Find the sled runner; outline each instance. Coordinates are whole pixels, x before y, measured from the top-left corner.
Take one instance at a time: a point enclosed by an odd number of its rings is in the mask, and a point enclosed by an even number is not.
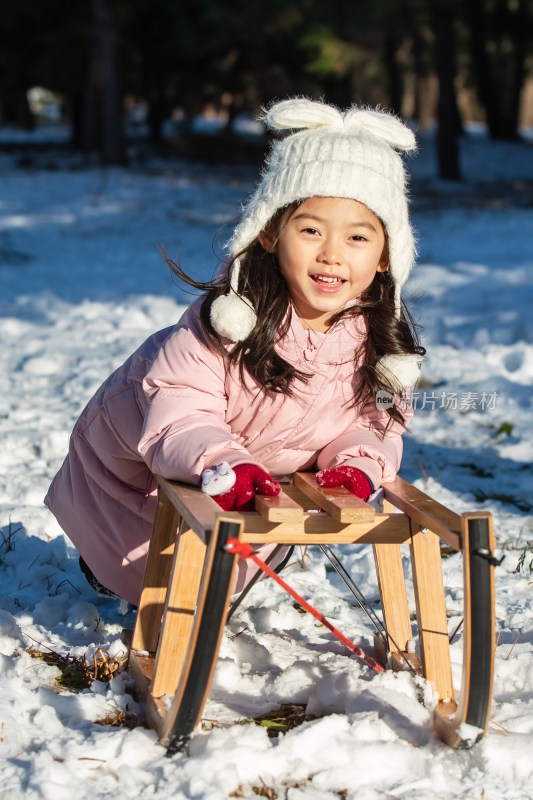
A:
[[[379,512],[344,489],[321,489],[312,473],[295,473],[293,482],[276,498],[257,496],[255,513],[223,512],[211,497],[190,486],[159,478],[158,504],[129,661],[129,670],[136,681],[149,722],[171,753],[180,749],[199,721],[208,692],[227,615],[237,546],[260,543],[320,545],[334,564],[336,559],[328,546],[343,543],[365,543],[373,546],[383,617],[383,632],[377,632],[376,657],[394,669],[408,668],[419,672],[432,682],[440,698],[435,711],[435,728],[443,740],[453,747],[469,747],[483,736],[489,722],[494,656],[494,539],[490,513],[471,512],[458,516],[399,477],[383,486],[384,512]],[[463,665],[460,693],[454,692],[441,561],[441,539],[449,548],[462,552],[464,580]],[[415,596],[419,659],[411,652],[413,635],[399,545],[409,544]]]

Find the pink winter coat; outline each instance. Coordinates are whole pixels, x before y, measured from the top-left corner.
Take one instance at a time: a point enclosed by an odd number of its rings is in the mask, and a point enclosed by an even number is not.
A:
[[[101,584],[133,603],[138,603],[156,501],[154,474],[199,485],[202,470],[225,459],[232,465],[255,462],[280,480],[297,470],[322,469],[350,462],[365,472],[375,487],[395,477],[402,454],[401,426],[395,425],[382,437],[388,416],[371,404],[363,410],[350,407],[359,372],[354,367],[354,353],[361,349],[365,333],[364,318],[342,321],[325,334],[305,330],[293,312],[290,329],[277,348],[282,357],[312,376],[307,383],[296,382],[292,397],[262,390],[248,377],[250,393],[242,387],[238,375],[226,368],[226,360],[207,345],[197,314],[200,298],[175,326],[154,334],[104,382],[82,413],[72,433],[68,455],[44,500]],[[242,566],[235,588],[241,589],[247,579],[246,568]],[[264,545],[263,559],[272,547]]]

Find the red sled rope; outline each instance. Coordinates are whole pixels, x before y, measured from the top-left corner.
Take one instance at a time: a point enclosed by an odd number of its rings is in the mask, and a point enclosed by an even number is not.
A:
[[[300,606],[310,613],[326,627],[359,658],[368,666],[377,672],[385,672],[384,668],[371,657],[364,653],[364,651],[348,639],[330,623],[327,619],[296,592],[274,571],[263,561],[254,554],[251,545],[241,542],[235,538],[231,538],[226,541],[225,550],[230,553],[236,554],[246,559],[250,558],[263,571],[272,578],[297,601]]]

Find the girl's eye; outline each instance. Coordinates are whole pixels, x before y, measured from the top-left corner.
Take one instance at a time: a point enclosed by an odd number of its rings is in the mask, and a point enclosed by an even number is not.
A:
[[[315,235],[318,235],[318,231],[315,229],[308,227],[310,228],[305,228],[304,227],[303,232]]]
[[[350,238],[353,240],[358,241],[367,241],[365,236],[360,235],[354,235]]]

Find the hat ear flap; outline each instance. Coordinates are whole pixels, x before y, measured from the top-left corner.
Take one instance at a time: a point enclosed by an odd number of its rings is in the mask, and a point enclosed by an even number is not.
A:
[[[252,305],[238,293],[238,281],[240,269],[240,263],[237,259],[233,264],[230,283],[231,287],[228,294],[217,298],[212,304],[210,314],[211,323],[214,329],[219,335],[228,339],[233,342],[243,341],[251,334],[257,322],[257,317]]]
[[[421,355],[413,354],[394,355],[390,354],[379,359],[376,366],[379,374],[398,391],[402,389],[413,387],[419,379],[422,359]]]
[[[228,339],[233,342],[243,341],[250,335],[256,325],[257,317],[251,306],[240,296],[231,291],[228,295],[221,296],[213,302],[210,314],[212,326],[219,335]]]

